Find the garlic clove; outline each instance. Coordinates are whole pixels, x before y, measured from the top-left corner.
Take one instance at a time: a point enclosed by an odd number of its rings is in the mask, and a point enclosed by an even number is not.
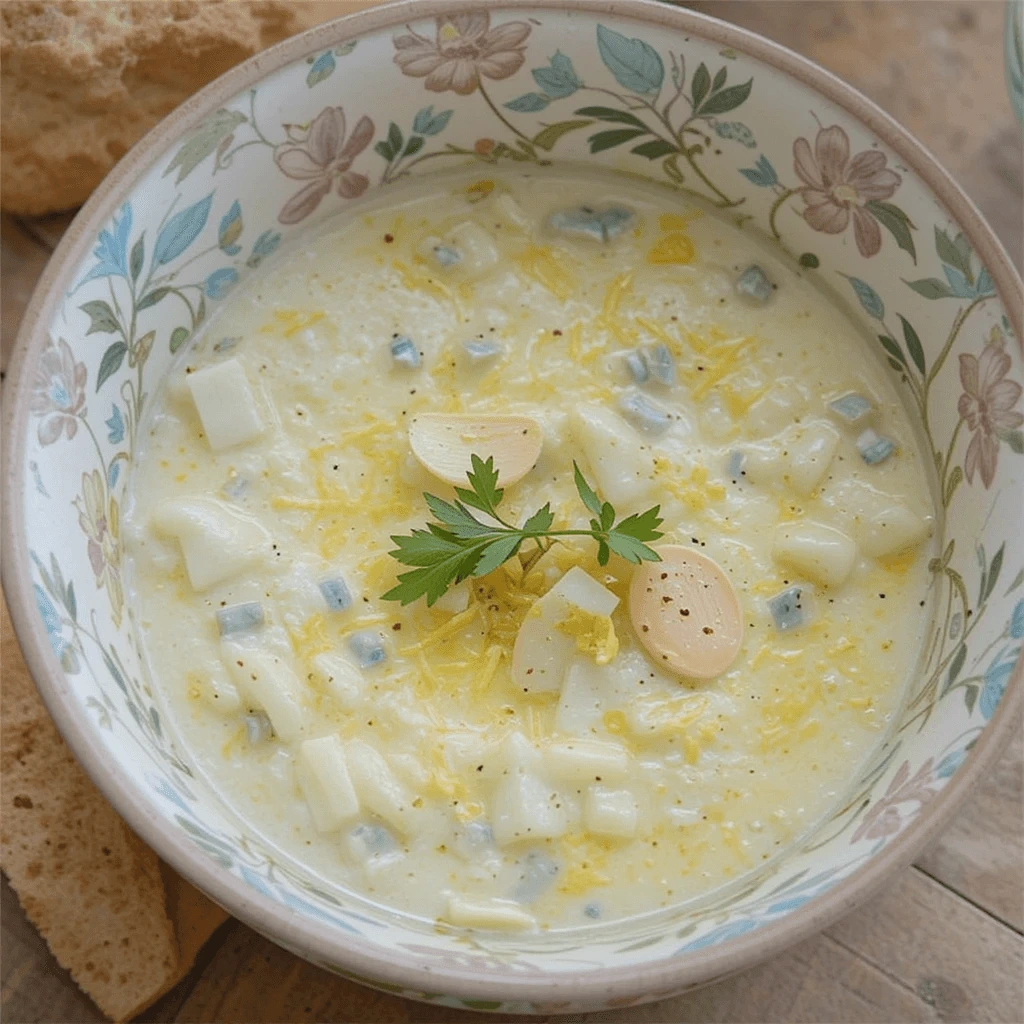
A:
[[[410,444],[415,457],[430,473],[447,482],[466,486],[467,474],[472,468],[471,455],[475,454],[485,460],[492,455],[499,475],[499,486],[506,486],[516,482],[526,475],[538,460],[543,442],[543,429],[538,420],[528,416],[424,413],[412,419],[409,430]]]
[[[743,640],[743,616],[738,597],[726,573],[710,558],[685,547],[672,545],[656,548],[663,561],[642,563],[634,573],[629,598],[631,619],[637,636],[658,667],[670,669],[683,676],[699,679],[710,679],[724,672],[736,658]]]

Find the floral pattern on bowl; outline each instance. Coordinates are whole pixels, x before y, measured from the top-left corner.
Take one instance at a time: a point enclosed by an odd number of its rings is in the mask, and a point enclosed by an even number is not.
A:
[[[749,963],[821,924],[921,844],[942,801],[992,757],[1024,642],[1024,451],[1020,343],[1020,282],[972,209],[906,137],[861,99],[783,51],[699,16],[649,4],[512,2],[502,9],[429,2],[383,8],[300,37],[238,69],[179,113],[122,165],[77,220],[27,318],[8,422],[8,458],[17,484],[7,490],[5,583],[23,643],[45,696],[70,743],[127,818],[164,856],[256,928],[324,967],[402,995],[471,1008],[533,1013],[620,1006],[670,995]],[[933,455],[937,498],[947,517],[941,553],[931,563],[936,614],[907,704],[890,737],[828,820],[792,852],[700,902],[610,926],[535,937],[499,937],[406,918],[329,886],[270,847],[225,808],[190,767],[145,676],[125,600],[120,516],[127,474],[148,400],[163,373],[232,288],[289,239],[393,181],[449,164],[476,162],[484,179],[514,164],[544,166],[575,160],[653,178],[774,239],[803,268],[848,301],[893,373]]]

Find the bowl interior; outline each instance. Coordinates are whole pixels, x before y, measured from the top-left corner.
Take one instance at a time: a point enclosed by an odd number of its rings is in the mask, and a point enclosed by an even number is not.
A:
[[[235,912],[272,937],[326,966],[414,996],[488,1008],[535,1009],[550,1001],[581,1007],[666,995],[753,957],[752,933],[776,934],[790,917],[812,927],[813,907],[842,904],[845,879],[892,855],[951,785],[972,772],[972,748],[990,746],[1024,638],[1024,437],[1021,411],[1020,284],[997,244],[968,204],[874,108],[793,57],[715,22],[654,4],[512,2],[501,8],[431,2],[384,8],[316,30],[246,64],[190,101],[129,156],[78,218],[25,324],[22,359],[10,403],[7,589],[33,669],[65,735],[122,812],[169,859]],[[511,166],[578,163],[643,176],[707,201],[748,229],[766,235],[843,300],[876,344],[935,458],[935,483],[945,520],[940,555],[932,563],[935,616],[907,703],[887,742],[852,783],[848,798],[797,850],[699,905],[566,935],[500,938],[418,923],[333,888],[270,846],[230,812],[194,773],[140,664],[125,587],[120,512],[141,418],[160,378],[225,296],[288,240],[404,177],[471,162],[490,180]]]

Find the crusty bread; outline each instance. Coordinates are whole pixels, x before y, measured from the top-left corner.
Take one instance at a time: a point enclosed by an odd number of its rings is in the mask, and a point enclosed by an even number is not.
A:
[[[166,910],[165,892],[157,856],[132,834],[74,760],[46,712],[22,657],[4,604],[2,636],[2,701],[0,705],[0,770],[4,803],[0,826],[0,846],[4,870],[31,920],[35,923],[56,957],[108,1015],[121,1021],[178,973],[179,950],[174,928]]]
[[[271,44],[322,21],[369,5],[369,0],[326,0],[317,3],[286,0],[6,0],[0,4],[0,206],[19,215],[40,215],[78,206],[135,141],[192,93],[234,65]]]

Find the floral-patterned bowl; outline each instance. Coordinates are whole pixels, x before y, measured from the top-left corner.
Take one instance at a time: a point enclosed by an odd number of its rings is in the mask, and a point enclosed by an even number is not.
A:
[[[865,99],[820,69],[762,39],[708,18],[644,0],[420,0],[377,8],[308,32],[244,63],[178,109],[126,157],[81,212],[56,253],[25,317],[7,390],[4,585],[25,653],[53,716],[76,755],[125,818],[165,859],[245,922],[315,963],[385,989],[444,1004],[514,1012],[595,1008],[661,998],[746,966],[825,925],[913,857],[990,765],[1016,721],[1024,630],[1024,436],[1022,432],[1021,281],[978,212],[920,145]],[[515,164],[583,162],[645,176],[703,197],[750,230],[766,234],[850,307],[885,360],[930,452],[945,537],[931,565],[936,612],[916,679],[887,743],[851,784],[842,808],[786,857],[699,904],[570,932],[503,938],[418,922],[336,889],[269,847],[222,804],[193,770],[140,665],[124,583],[119,511],[142,415],[160,379],[216,304],[281,243],[404,176],[473,160],[490,175]]]

